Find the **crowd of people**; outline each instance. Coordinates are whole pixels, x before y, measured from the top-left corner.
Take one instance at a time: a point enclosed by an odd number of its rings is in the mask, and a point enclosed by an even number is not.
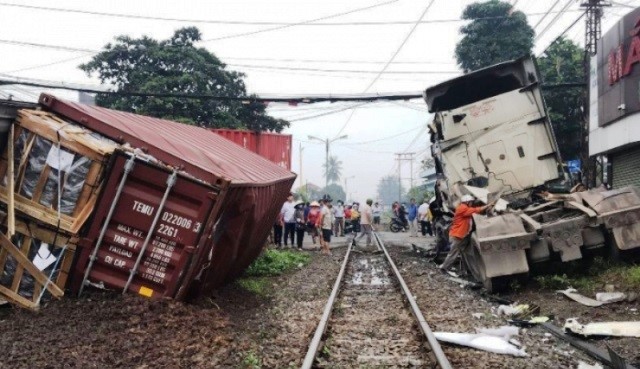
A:
[[[302,250],[305,233],[310,236],[314,245],[318,243],[323,254],[330,254],[330,244],[332,237],[345,237],[351,235],[347,242],[356,245],[366,236],[366,245],[371,246],[373,232],[379,230],[383,208],[379,203],[368,198],[362,206],[357,202],[346,205],[339,199],[334,207],[331,197],[326,195],[316,202],[294,202],[294,196],[291,192],[281,210],[274,226],[274,243],[277,248],[289,248]],[[448,235],[450,250],[439,269],[446,271],[460,255],[468,243],[472,214],[482,213],[494,206],[495,202],[482,206],[473,206],[475,197],[466,195],[461,198],[460,204],[456,209]],[[433,218],[442,212],[436,201],[430,202],[426,197],[419,206],[413,197],[408,204],[394,202],[391,209],[394,220],[401,223],[410,233],[410,237],[418,237],[418,228],[423,236],[434,236]]]
[[[330,243],[332,237],[345,237],[351,234],[350,242],[356,243],[366,236],[366,244],[370,245],[372,241],[372,232],[379,226],[383,208],[379,203],[369,199],[362,206],[357,202],[345,205],[343,201],[339,199],[334,206],[331,196],[326,195],[316,201],[310,202],[294,201],[294,196],[291,192],[283,205],[273,228],[273,242],[277,248],[289,248],[302,250],[305,235],[309,235],[314,245],[318,243],[323,254],[330,254]],[[361,233],[357,239],[357,233]]]

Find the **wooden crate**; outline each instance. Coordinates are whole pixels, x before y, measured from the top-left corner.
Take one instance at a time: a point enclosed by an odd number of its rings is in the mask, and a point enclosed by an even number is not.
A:
[[[15,152],[15,163],[14,176],[15,180],[13,205],[16,211],[26,216],[70,233],[76,234],[90,215],[95,205],[101,186],[104,169],[111,154],[119,145],[113,142],[95,137],[88,130],[67,122],[53,114],[36,110],[21,110],[16,121],[13,145],[9,144],[0,158],[0,177],[5,179],[0,185],[0,202],[10,205],[11,200],[8,194],[8,184],[6,176],[8,167],[9,149],[15,146],[20,139],[23,144],[20,152]],[[35,140],[45,140],[51,143],[52,151],[58,144],[76,157],[81,156],[89,159],[90,163],[83,187],[77,199],[72,213],[58,216],[57,201],[52,201],[51,205],[42,205],[43,191],[53,170],[48,160],[45,162],[36,185],[33,189],[31,198],[27,197],[22,191],[29,160],[33,158],[32,152]],[[67,174],[62,170],[62,183],[65,183]]]
[[[56,299],[64,296],[64,290],[70,270],[78,241],[76,237],[42,227],[32,222],[16,219],[16,233],[10,240],[4,232],[0,232],[0,281],[5,280],[5,284],[0,284],[0,295],[6,300],[19,306],[36,310],[39,306],[39,297],[45,285],[49,295]],[[56,272],[51,281],[48,281],[51,275],[46,268],[47,273],[39,270],[28,256],[41,241],[53,246],[53,253],[58,255]],[[21,290],[21,284],[24,278],[28,278],[29,276],[33,278],[33,287],[27,291]],[[15,269],[10,273],[6,273],[10,262]],[[6,214],[0,214],[4,218],[2,223],[6,223]],[[21,244],[20,248],[15,244]],[[21,242],[14,242],[21,239]]]
[[[46,288],[47,296],[58,298],[62,297],[76,249],[79,231],[93,211],[102,186],[105,168],[112,153],[119,145],[111,141],[93,136],[92,132],[64,120],[53,114],[37,110],[20,110],[17,119],[11,129],[6,147],[0,159],[0,207],[7,210],[0,212],[0,296],[10,302],[29,309],[38,309],[42,290]],[[35,246],[44,242],[48,244],[53,254],[57,255],[57,272],[53,275],[40,271],[33,261]],[[57,198],[65,195],[64,186],[72,173],[79,186],[70,200],[59,213]],[[76,160],[87,166],[85,171],[75,172],[71,169]],[[23,184],[28,170],[31,178],[28,190],[23,192]],[[60,172],[54,172],[60,165],[62,155],[66,155],[67,163]],[[62,184],[63,191],[58,195],[57,180]],[[25,289],[27,279],[34,283]],[[56,173],[53,183],[50,173]],[[12,171],[14,182],[10,180]]]

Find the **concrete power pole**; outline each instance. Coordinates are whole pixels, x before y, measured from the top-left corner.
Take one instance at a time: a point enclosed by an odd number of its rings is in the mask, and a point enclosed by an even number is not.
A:
[[[304,185],[303,176],[303,151],[304,149],[301,142],[299,145],[299,179],[301,187]]]
[[[591,57],[597,54],[597,42],[601,38],[602,32],[601,21],[604,7],[611,6],[611,3],[603,0],[586,0],[582,2],[581,7],[585,9],[586,18],[585,31],[584,68],[585,78],[587,88],[584,95],[584,108],[583,123],[581,133],[581,146],[580,155],[584,184],[588,187],[593,187],[596,183],[596,178],[597,164],[595,158],[591,158],[589,154],[589,120],[590,90],[589,86]]]

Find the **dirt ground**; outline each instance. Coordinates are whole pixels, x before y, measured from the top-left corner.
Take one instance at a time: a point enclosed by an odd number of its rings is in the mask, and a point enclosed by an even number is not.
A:
[[[479,291],[465,288],[436,271],[435,264],[418,255],[409,248],[397,243],[390,250],[409,286],[416,296],[418,303],[433,331],[472,332],[477,328],[486,327],[497,327],[505,324],[504,319],[496,317],[496,309],[499,303],[485,299]],[[519,338],[529,356],[525,358],[519,358],[493,354],[471,349],[443,344],[444,349],[454,367],[468,368],[577,368],[579,360],[592,364],[595,362],[563,341],[550,336],[541,326],[521,330]],[[553,292],[541,292],[532,284],[520,290],[500,297],[521,303],[535,304],[541,307],[541,315],[554,315],[554,325],[562,326],[567,318],[576,317],[582,322],[601,321],[638,321],[640,307],[638,301],[631,303],[626,302],[608,305],[597,308],[589,308]],[[606,350],[605,343],[632,363],[640,363],[640,338],[609,338],[607,339],[591,339],[589,342]],[[482,314],[480,318],[473,317],[476,312]]]
[[[149,300],[133,295],[122,296],[109,293],[93,292],[79,299],[68,298],[50,303],[37,313],[19,309],[0,308],[0,368],[266,368],[278,368],[299,367],[340,266],[345,248],[333,250],[333,256],[327,257],[311,251],[312,261],[304,268],[282,276],[268,279],[267,287],[260,293],[250,292],[234,284],[221,289],[215,296],[188,304],[167,300]]]

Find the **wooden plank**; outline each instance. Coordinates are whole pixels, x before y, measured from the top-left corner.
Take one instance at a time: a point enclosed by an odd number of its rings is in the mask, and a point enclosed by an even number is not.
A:
[[[86,221],[92,213],[95,207],[98,195],[95,195],[90,198],[88,203],[84,207],[81,213],[76,217],[74,221],[71,225],[70,232],[74,234],[77,234]]]
[[[10,302],[17,305],[34,310],[38,308],[38,307],[34,302],[23,297],[5,287],[0,284],[0,295],[1,295]]]
[[[16,195],[15,201],[15,206],[18,211],[34,219],[53,226],[57,226],[58,222],[57,212],[40,204],[34,202],[20,195]],[[69,232],[73,223],[74,219],[63,213],[61,217],[60,228]],[[7,201],[6,188],[0,186],[0,201],[5,202]]]
[[[576,337],[568,335],[561,329],[548,322],[541,324],[546,330],[577,348],[583,350],[587,354],[597,360],[609,366],[613,365],[610,355],[605,351],[597,347],[592,345],[585,341]],[[626,369],[637,369],[636,367],[630,364],[626,364]]]
[[[24,268],[21,264],[18,264],[14,273],[11,288],[11,290],[17,293],[23,276]],[[25,236],[23,239],[23,243],[20,250],[27,258],[31,247],[32,241],[31,237]]]
[[[96,190],[100,183],[98,183],[100,174],[102,170],[102,163],[97,161],[93,161],[90,166],[81,192],[76,203],[76,206],[74,210],[73,216],[76,217],[85,211],[85,206],[89,200],[92,195],[95,196],[100,192]]]
[[[118,147],[116,145],[101,141],[91,136],[89,131],[83,129],[77,126],[71,126],[67,123],[50,114],[34,114],[34,112],[28,112],[22,111],[18,118],[18,121],[20,125],[40,136],[54,143],[58,143],[58,135],[57,130],[63,131],[60,142],[63,147],[81,155],[88,157],[93,160],[102,160],[103,156],[111,153]]]
[[[68,277],[73,261],[74,251],[69,248],[67,248],[64,253],[59,256],[64,257],[60,263],[60,269],[56,278],[55,282],[62,290],[65,287]]]
[[[29,137],[27,139],[25,147],[23,151],[23,155],[21,157],[17,173],[16,182],[16,187],[19,193],[23,183],[26,170],[29,160],[28,160],[36,138],[36,135],[32,133],[29,133]]]
[[[34,203],[39,203],[45,186],[49,178],[49,174],[51,173],[51,167],[45,164],[45,165],[41,173],[37,183],[32,192],[31,201],[36,202]]]
[[[7,148],[8,174],[7,182],[8,198],[7,207],[8,211],[7,228],[8,237],[12,237],[15,233],[15,190],[14,183],[15,185],[14,166],[14,159],[15,141],[14,143],[15,124],[12,124],[9,130],[9,136]]]
[[[61,232],[56,233],[55,231],[36,225],[35,226],[21,221],[18,219],[16,226],[16,231],[21,234],[28,236],[57,247],[61,248],[66,244],[68,248],[73,251],[76,249],[75,238]]]
[[[37,269],[29,259],[21,253],[19,249],[7,238],[5,234],[0,232],[0,247],[4,248],[9,254],[15,258],[17,262],[23,266],[28,273],[30,273],[37,282],[43,285],[47,282],[48,278],[44,273]],[[54,297],[61,297],[65,294],[58,286],[50,282],[47,289]]]

